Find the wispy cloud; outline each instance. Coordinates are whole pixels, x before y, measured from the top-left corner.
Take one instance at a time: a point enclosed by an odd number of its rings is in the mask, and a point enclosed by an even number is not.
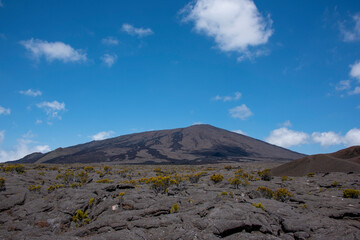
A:
[[[29,89],[27,90],[23,90],[19,91],[19,93],[24,95],[34,97],[43,95],[41,94],[43,93],[39,90],[35,90]]]
[[[48,115],[52,117],[58,117],[60,120],[61,118],[59,115],[59,113],[66,110],[64,101],[61,103],[57,101],[52,101],[54,102],[42,102],[36,105],[39,108],[44,110],[47,114]]]
[[[112,131],[104,131],[100,132],[92,136],[91,135],[92,140],[102,140],[110,137],[113,136],[114,132]]]
[[[21,138],[16,141],[18,142],[16,146],[14,146],[12,150],[6,150],[0,149],[0,162],[3,162],[15,160],[19,159],[25,156],[34,152],[40,152],[44,153],[49,151],[51,150],[49,146],[47,145],[36,145],[36,142],[30,139],[35,135],[31,134],[26,134]],[[5,136],[4,131],[0,131],[0,139],[1,137],[1,132],[3,133],[2,140],[4,140]]]
[[[111,36],[104,38],[101,40],[102,44],[109,45],[118,45],[119,43],[118,39],[116,37],[112,37]]]
[[[5,130],[1,130],[3,131],[0,131],[0,145],[2,143],[5,137]]]
[[[64,62],[79,62],[87,60],[86,54],[81,49],[76,50],[69,45],[62,42],[50,42],[42,40],[36,39],[30,38],[32,39],[20,41],[21,46],[22,45],[29,51],[33,58],[37,59],[37,60],[43,57],[49,62],[57,60]]]
[[[241,130],[232,130],[232,132],[234,132],[238,134],[245,135],[247,136],[247,134]]]
[[[130,35],[140,37],[140,38],[143,37],[148,36],[154,34],[154,32],[149,28],[137,28],[130,24],[125,23],[125,24],[122,25],[122,31],[123,31]]]
[[[336,90],[339,91],[349,90],[351,87],[351,85],[350,80],[343,80],[339,82],[335,87]]]
[[[10,115],[11,112],[10,108],[5,108],[1,106],[0,107],[0,115]]]
[[[240,92],[236,92],[235,91],[234,96],[222,96],[218,95],[213,98],[213,100],[218,101],[228,102],[229,101],[235,101],[240,99],[242,95]]]
[[[351,70],[350,71],[350,76],[356,79],[360,82],[360,61],[355,62],[353,65],[350,65]]]
[[[343,36],[343,40],[346,42],[350,42],[360,40],[360,13],[358,13],[352,16],[351,26],[345,26],[346,22],[340,23],[340,30]]]
[[[244,104],[241,105],[236,107],[235,107],[229,110],[230,113],[233,118],[237,119],[245,120],[249,117],[253,115],[253,114],[249,108]]]
[[[360,87],[358,86],[356,87],[355,88],[355,89],[349,92],[349,95],[355,95],[360,94]]]
[[[213,37],[219,49],[225,52],[236,52],[240,55],[238,59],[240,61],[246,58],[251,58],[266,54],[268,54],[268,50],[254,49],[254,47],[265,44],[273,33],[272,22],[269,15],[267,17],[263,17],[258,10],[255,4],[252,0],[194,0],[179,12],[184,15],[184,21],[190,21],[194,22],[194,27],[197,32],[202,33],[208,36]]]
[[[105,54],[99,59],[101,59],[103,63],[109,67],[110,67],[115,63],[117,59],[117,55],[115,54]]]

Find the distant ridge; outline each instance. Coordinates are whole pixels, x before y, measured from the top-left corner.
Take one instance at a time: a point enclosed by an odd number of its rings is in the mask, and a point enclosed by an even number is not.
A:
[[[336,153],[311,155],[279,166],[271,170],[272,175],[277,176],[301,176],[305,175],[309,173],[324,172],[351,172],[360,173],[360,146],[354,146],[335,152]]]
[[[87,143],[65,148],[59,148],[46,154],[36,153],[31,154],[19,160],[20,163],[84,163],[115,162],[123,164],[195,164],[214,163],[230,161],[288,161],[304,157],[305,155],[295,152],[243,135],[208,125],[204,124],[182,128],[156,131],[152,131],[121,136],[99,141],[94,141]]]

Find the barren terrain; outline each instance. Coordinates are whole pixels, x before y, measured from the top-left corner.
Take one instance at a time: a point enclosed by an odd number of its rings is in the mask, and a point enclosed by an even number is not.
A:
[[[269,182],[263,169],[275,167],[279,163],[239,163],[228,165],[223,164],[191,166],[182,165],[149,166],[93,165],[94,169],[89,165],[25,165],[25,172],[21,173],[23,169],[10,165],[3,165],[0,175],[5,181],[5,189],[0,190],[0,239],[167,239],[347,239],[360,239],[360,199],[344,198],[343,193],[344,189],[360,189],[360,174],[336,173],[320,174],[298,177],[273,177]],[[222,175],[224,180],[214,183],[221,178],[217,174]],[[279,189],[286,189],[290,195],[284,190],[274,193]]]

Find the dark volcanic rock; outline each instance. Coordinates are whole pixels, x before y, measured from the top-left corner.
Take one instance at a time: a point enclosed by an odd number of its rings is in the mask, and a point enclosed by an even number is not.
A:
[[[208,125],[194,125],[189,127],[176,129],[157,131],[153,131],[126,135],[100,141],[95,141],[66,148],[59,148],[46,154],[36,153],[27,156],[17,161],[20,163],[85,163],[108,162],[116,162],[126,164],[165,164],[169,163],[174,164],[193,164],[212,163],[228,161],[260,161],[267,160],[288,161],[306,156],[250,137],[225,130]]]

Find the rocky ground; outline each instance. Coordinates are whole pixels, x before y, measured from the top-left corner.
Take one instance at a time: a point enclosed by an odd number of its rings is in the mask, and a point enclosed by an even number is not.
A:
[[[360,199],[343,198],[344,189],[360,189],[360,174],[340,173],[318,174],[300,177],[273,177],[269,182],[265,172],[258,172],[277,164],[251,163],[229,165],[169,166],[145,166],[93,165],[94,169],[87,165],[25,165],[25,170],[20,166],[3,165],[0,175],[6,182],[0,187],[0,239],[166,239],[350,239],[360,239]],[[223,175],[223,181],[214,182],[222,178],[213,174]],[[276,192],[280,188],[287,189]]]

